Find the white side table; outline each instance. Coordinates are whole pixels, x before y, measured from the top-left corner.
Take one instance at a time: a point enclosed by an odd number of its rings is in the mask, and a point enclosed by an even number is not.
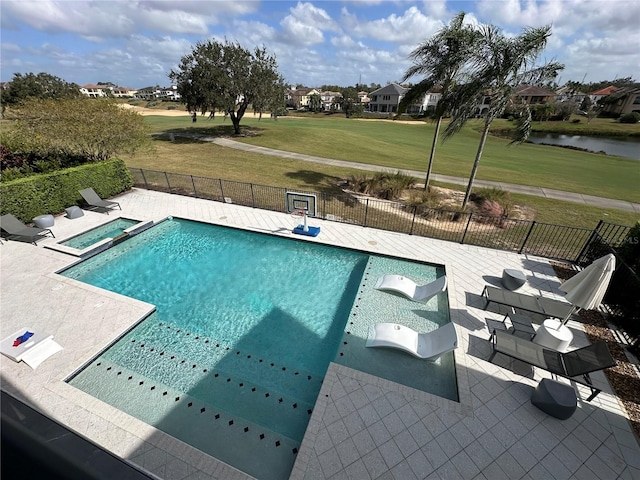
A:
[[[538,329],[535,336],[532,341],[547,348],[561,352],[566,352],[570,345],[573,339],[573,335],[570,329],[566,325],[562,325],[558,330],[558,326],[561,325],[561,320],[547,319],[543,323]]]

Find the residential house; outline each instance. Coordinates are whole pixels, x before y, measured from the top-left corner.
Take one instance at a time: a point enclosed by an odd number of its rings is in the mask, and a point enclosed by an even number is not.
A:
[[[400,85],[391,83],[368,94],[368,109],[371,112],[384,113],[396,113],[400,102],[408,90]],[[442,95],[440,87],[436,87],[431,91],[425,94],[420,101],[414,103],[408,106],[406,112],[407,114],[416,115],[425,114],[434,110]]]
[[[177,91],[177,86],[173,85],[173,86],[161,88],[157,92],[156,98],[163,100],[174,101],[180,100],[181,96]]]
[[[617,90],[617,87],[611,85],[602,89],[595,91],[590,93],[589,96],[593,104],[597,104],[599,101],[608,96]]]
[[[321,92],[314,88],[307,88],[305,87],[297,88],[293,87],[289,92],[290,102],[290,106],[291,106],[297,109],[304,109],[308,108],[309,104],[309,97],[312,95],[320,95]]]
[[[91,98],[98,98],[105,97],[108,95],[104,90],[109,88],[103,85],[86,84],[80,88],[80,92],[85,95]]]
[[[329,111],[337,109],[340,109],[340,105],[336,104],[336,99],[342,96],[342,92],[328,91],[322,91],[320,93],[322,105],[322,109],[325,111]]]
[[[587,96],[586,93],[574,90],[572,87],[566,85],[557,89],[555,96],[555,101],[559,103],[567,102],[571,102],[579,106],[581,105],[584,100]]]
[[[617,116],[635,112],[640,113],[640,87],[623,87],[617,89],[612,93],[606,97],[603,98],[600,103],[602,106],[602,114],[608,116]]]
[[[110,87],[112,93],[114,97],[121,98],[131,98],[135,96],[136,90],[126,87],[117,86],[115,87]]]
[[[539,105],[550,103],[555,99],[556,93],[552,91],[542,87],[531,85],[521,85],[516,87],[514,95],[514,102],[518,104]]]
[[[407,89],[395,83],[391,83],[370,93],[369,111],[375,113],[393,113],[397,112],[398,106],[401,100],[406,93]]]

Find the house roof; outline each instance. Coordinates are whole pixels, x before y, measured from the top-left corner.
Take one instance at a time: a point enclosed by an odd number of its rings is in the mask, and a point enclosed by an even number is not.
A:
[[[609,95],[614,92],[618,88],[614,86],[609,86],[604,88],[590,93],[590,95],[600,95],[604,96]]]
[[[87,85],[83,85],[82,88],[89,89],[102,89],[106,87],[102,85],[89,84],[85,84]]]
[[[385,94],[393,95],[391,94],[399,95],[403,95],[406,93],[407,89],[395,83],[391,83],[387,85],[370,93],[369,96],[374,95],[387,95]]]
[[[519,96],[536,96],[541,97],[552,96],[556,93],[552,91],[542,87],[530,85],[519,85],[515,90],[515,94]]]
[[[624,87],[616,89],[613,93],[612,96],[619,99],[619,98],[623,98],[629,95],[636,95],[640,94],[640,87],[630,86],[626,87]]]
[[[305,96],[309,94],[310,92],[314,91],[318,91],[314,88],[301,87],[291,91],[291,94],[295,96]]]

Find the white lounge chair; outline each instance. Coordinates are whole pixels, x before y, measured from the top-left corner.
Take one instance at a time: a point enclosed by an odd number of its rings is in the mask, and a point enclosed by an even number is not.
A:
[[[438,278],[430,283],[423,285],[418,285],[412,280],[401,275],[387,274],[379,278],[374,288],[380,290],[385,290],[394,291],[401,294],[414,301],[419,302],[426,302],[439,293],[445,291],[447,287],[447,280],[446,275]]]
[[[444,354],[457,348],[457,336],[454,323],[448,323],[431,332],[420,334],[408,327],[392,323],[380,323],[370,327],[366,347],[382,347],[397,348],[417,357],[423,359],[435,360]]]

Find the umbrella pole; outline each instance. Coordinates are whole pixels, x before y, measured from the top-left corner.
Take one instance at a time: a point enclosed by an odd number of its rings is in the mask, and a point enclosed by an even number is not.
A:
[[[575,305],[572,305],[572,307],[568,314],[561,321],[556,329],[557,330],[558,330],[567,323],[569,319],[572,314],[579,310]]]

